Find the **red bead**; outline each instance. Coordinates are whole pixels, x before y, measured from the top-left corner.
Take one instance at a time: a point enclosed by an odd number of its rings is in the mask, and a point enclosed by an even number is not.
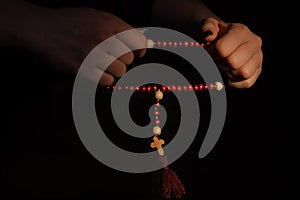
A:
[[[181,85],[180,87],[179,85],[177,88],[178,91],[181,91],[182,89]]]
[[[187,88],[189,87],[185,86],[182,88],[186,91],[189,89]]]
[[[199,90],[203,90],[203,85],[201,83],[199,86]]]
[[[172,85],[172,90],[175,91],[176,91],[176,86],[174,85]]]

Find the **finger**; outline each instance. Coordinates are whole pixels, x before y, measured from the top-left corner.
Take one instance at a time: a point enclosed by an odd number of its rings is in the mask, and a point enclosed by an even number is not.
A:
[[[118,60],[119,60],[125,64],[126,65],[128,65],[132,63],[134,59],[134,55],[133,52],[129,52],[125,54],[119,57],[118,56]]]
[[[116,27],[115,33],[117,34],[116,36],[123,42],[132,50],[134,50],[135,54],[137,57],[141,57],[145,55],[146,51],[146,45],[147,39],[144,34],[145,30],[143,29],[135,29],[131,26],[119,18],[117,18],[117,19],[119,23]],[[124,34],[118,34],[118,33],[126,31],[128,31]]]
[[[146,49],[147,40],[146,36],[137,29],[132,29],[127,31],[123,34],[120,34],[116,35],[118,39],[119,39],[127,46],[132,50],[137,50]]]
[[[217,19],[213,18],[207,18],[204,22],[202,26],[202,35],[204,40],[208,42],[208,41],[212,41],[216,39],[218,35],[219,29],[218,24],[219,26],[219,21]]]
[[[120,77],[126,73],[126,65],[118,59],[116,59],[106,68],[105,72],[106,72],[111,75],[115,77]]]
[[[99,84],[104,87],[112,85],[114,82],[114,77],[111,75],[105,72],[103,72],[101,77],[99,81]]]
[[[107,73],[100,69],[93,67],[91,68],[85,68],[85,69],[80,72],[82,72],[81,75],[82,75],[88,80],[94,83],[96,83],[103,87],[111,85],[114,83],[114,77],[111,75]]]
[[[146,53],[146,49],[137,49],[139,50],[135,50],[134,52],[136,56],[140,58],[141,57],[143,57]]]
[[[254,75],[257,69],[261,67],[263,56],[262,51],[260,51],[257,53],[247,61],[244,65],[237,69],[231,70],[228,71],[228,73],[232,79],[243,80],[248,79]]]
[[[121,19],[117,17],[115,18],[114,19],[114,31],[116,36],[132,50],[141,49],[146,49],[146,38],[144,34],[145,30],[143,29],[136,29]],[[139,55],[143,55],[145,50],[142,50],[143,51],[137,54]]]
[[[238,88],[248,88],[252,87],[252,86],[256,81],[260,74],[262,70],[262,67],[259,67],[252,76],[248,79],[244,80],[241,80],[237,81],[239,80],[229,78],[228,80],[228,84],[233,87]]]
[[[126,71],[126,65],[121,61],[115,57],[106,53],[107,52],[103,51],[103,46],[97,46],[97,47],[93,49],[91,53],[88,56],[84,63],[84,65],[87,71],[96,68],[101,69],[101,70],[106,72],[115,77],[119,77],[123,75]]]
[[[122,62],[127,65],[132,63],[134,58],[134,55],[132,51],[121,41],[116,37],[113,37],[107,40],[108,41],[103,42],[103,50],[112,56],[119,59]]]

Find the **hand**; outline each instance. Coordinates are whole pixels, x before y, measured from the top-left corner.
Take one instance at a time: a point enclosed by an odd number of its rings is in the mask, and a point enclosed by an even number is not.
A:
[[[249,88],[254,84],[261,73],[262,69],[263,54],[261,49],[262,43],[261,38],[249,30],[249,28],[242,24],[238,23],[225,23],[213,18],[209,18],[204,21],[202,28],[204,40],[213,44],[206,49],[219,67],[225,71],[228,77],[229,85],[238,88]]]
[[[77,71],[85,58],[92,49],[106,39],[116,34],[134,28],[117,17],[109,13],[96,10],[89,8],[57,8],[55,9],[45,9],[42,23],[38,24],[39,29],[36,29],[33,39],[35,45],[34,47],[48,62],[62,70],[70,70]],[[121,77],[126,71],[126,65],[132,63],[134,56],[141,57],[145,54],[146,48],[140,49],[133,51],[129,50],[134,48],[140,43],[146,44],[146,38],[140,30],[132,31],[133,35],[129,37],[115,38],[112,45],[106,45],[107,49],[102,49],[98,56],[97,66],[92,66],[89,70],[85,70],[85,76],[94,81],[98,81],[100,76],[100,85],[105,86],[113,84],[115,77]],[[115,57],[118,53],[120,47],[124,50],[128,50],[127,53],[119,57]],[[106,70],[104,67],[109,61],[112,61]]]

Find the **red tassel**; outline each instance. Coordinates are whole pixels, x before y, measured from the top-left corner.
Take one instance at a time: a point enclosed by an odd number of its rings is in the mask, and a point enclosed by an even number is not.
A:
[[[160,156],[162,162],[164,167],[163,166],[162,173],[162,196],[165,198],[172,198],[170,197],[180,198],[186,193],[184,185],[182,183],[176,173],[167,166],[167,160],[165,156]]]

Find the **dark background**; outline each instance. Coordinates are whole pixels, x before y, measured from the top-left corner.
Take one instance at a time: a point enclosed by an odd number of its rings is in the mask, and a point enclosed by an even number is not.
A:
[[[155,185],[158,172],[141,175],[133,174],[126,174],[105,168],[88,153],[82,145],[78,137],[73,124],[71,108],[71,94],[74,75],[62,74],[37,64],[35,57],[25,52],[20,52],[15,48],[1,49],[3,92],[3,126],[0,143],[1,153],[0,181],[3,185],[0,190],[5,200],[17,197],[29,197],[33,199],[96,199],[127,198],[147,199],[156,198]],[[293,186],[291,182],[293,176],[291,158],[293,146],[289,146],[290,134],[288,126],[289,116],[280,112],[286,108],[282,101],[286,92],[282,76],[286,76],[282,70],[285,55],[281,50],[283,40],[277,40],[286,31],[278,30],[278,26],[283,24],[279,13],[283,8],[279,5],[261,5],[259,0],[247,1],[228,0],[230,1],[206,1],[210,8],[226,22],[240,22],[245,24],[262,38],[263,42],[264,61],[262,74],[253,87],[245,90],[227,88],[228,112],[223,132],[219,141],[211,153],[203,159],[198,159],[197,155],[203,135],[199,134],[190,149],[176,162],[172,166],[185,183],[188,193],[185,199],[271,199],[276,197],[287,200]],[[109,103],[109,92],[99,91],[99,104]],[[144,57],[144,62],[155,59],[155,52],[151,52]],[[128,20],[139,25],[142,21],[130,16]],[[160,62],[166,62],[171,60],[167,58]]]

